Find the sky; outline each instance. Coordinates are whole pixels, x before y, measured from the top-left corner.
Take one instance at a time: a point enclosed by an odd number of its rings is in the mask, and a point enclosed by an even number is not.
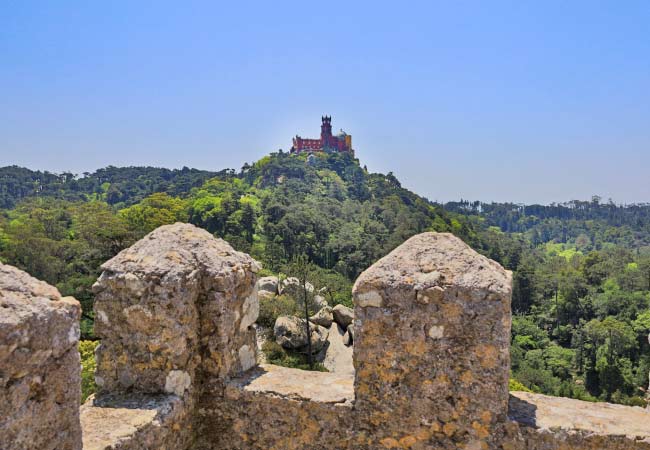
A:
[[[331,115],[333,128],[351,133],[357,157],[371,172],[393,172],[407,188],[436,201],[469,200],[547,203],[600,196],[618,203],[650,202],[650,1],[378,1],[263,2],[113,0],[109,2],[4,0],[0,4],[0,164],[82,174],[106,166],[144,165],[171,168],[236,169],[280,148],[289,150],[292,136],[319,137],[321,115]]]

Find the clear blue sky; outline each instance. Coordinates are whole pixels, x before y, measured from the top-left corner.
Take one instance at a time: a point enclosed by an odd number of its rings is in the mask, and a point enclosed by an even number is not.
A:
[[[471,199],[525,202],[548,202],[590,198],[593,193],[620,202],[650,201],[650,1],[561,1],[331,2],[109,1],[102,2],[6,0],[0,3],[0,165],[15,164],[32,168],[80,173],[108,165],[188,166],[206,169],[238,168],[277,148],[289,149],[293,134],[318,137],[321,114],[333,115],[333,127],[351,132],[358,157],[371,171],[394,172],[405,186],[433,200]]]

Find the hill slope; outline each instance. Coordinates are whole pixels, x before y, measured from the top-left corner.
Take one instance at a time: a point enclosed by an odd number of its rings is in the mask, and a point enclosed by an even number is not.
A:
[[[548,394],[640,404],[650,368],[650,347],[646,338],[650,330],[650,205],[619,206],[594,202],[574,202],[566,205],[528,206],[459,202],[439,206],[403,188],[393,175],[371,174],[345,153],[310,157],[273,153],[237,172],[230,170],[214,173],[185,169],[179,171],[145,168],[107,168],[75,181],[71,174],[57,175],[37,173],[14,167],[1,169],[0,183],[6,208],[0,212],[0,259],[58,286],[63,294],[76,296],[84,305],[84,335],[91,337],[93,296],[90,287],[98,275],[100,264],[156,227],[177,221],[191,222],[206,229],[263,262],[267,271],[286,270],[293,256],[306,255],[319,269],[319,279],[333,290],[336,301],[349,301],[351,283],[360,272],[412,235],[424,231],[449,231],[514,272],[512,364],[513,375],[523,387]]]

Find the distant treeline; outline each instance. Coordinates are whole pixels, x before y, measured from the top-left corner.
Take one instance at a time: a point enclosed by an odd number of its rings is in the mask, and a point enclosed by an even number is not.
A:
[[[549,205],[523,205],[511,203],[488,203],[463,201],[446,203],[444,206],[446,210],[468,215],[480,216],[488,226],[495,226],[507,233],[528,233],[529,237],[534,245],[554,240],[563,243],[587,236],[596,250],[607,243],[615,243],[635,248],[650,245],[650,203],[619,205],[611,201],[604,203],[596,196],[590,201],[582,201],[574,200],[569,202]],[[611,229],[617,226],[618,230]]]
[[[188,193],[194,187],[199,187],[209,179],[226,172],[212,172],[184,167],[180,169],[169,169],[150,167],[106,167],[91,173],[85,173],[81,176],[68,172],[57,174],[46,171],[36,171],[16,166],[0,167],[0,208],[11,209],[22,199],[30,197],[47,197],[71,201],[88,200],[101,197],[110,205],[122,204],[127,206],[138,202],[147,196],[157,192],[164,192],[172,196],[181,196]]]

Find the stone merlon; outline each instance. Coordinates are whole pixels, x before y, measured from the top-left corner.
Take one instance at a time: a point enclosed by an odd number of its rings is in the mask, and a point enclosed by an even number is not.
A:
[[[45,449],[76,450],[81,448],[81,429],[79,421],[80,381],[80,359],[77,347],[79,336],[80,305],[74,298],[61,296],[57,289],[15,268],[0,263],[0,447],[4,450],[41,450]]]
[[[354,373],[324,373],[256,364],[257,262],[210,234],[191,225],[175,224],[159,228],[108,262],[95,286],[95,331],[102,341],[97,351],[97,380],[100,390],[79,409],[78,304],[72,299],[62,299],[57,290],[15,269],[0,265],[0,449],[80,449],[80,423],[84,450],[379,449],[551,450],[650,449],[650,413],[642,408],[584,402],[529,393],[508,394],[511,274],[449,234],[424,233],[408,240],[363,273],[354,285],[354,322],[346,324],[353,333]],[[352,311],[337,309],[339,323],[344,315],[352,321]]]

